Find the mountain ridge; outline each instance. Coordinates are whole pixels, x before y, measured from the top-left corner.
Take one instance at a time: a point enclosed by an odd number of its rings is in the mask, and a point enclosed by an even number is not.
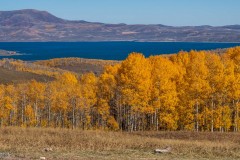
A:
[[[5,11],[0,11],[0,42],[31,42],[54,41],[128,41],[159,42],[157,41],[166,42],[240,42],[240,25],[212,26],[207,25],[197,26],[170,26],[159,24],[127,24],[123,23],[115,24],[111,24],[96,22],[90,22],[82,20],[68,20],[56,17],[48,12],[29,9],[23,9],[25,10]]]

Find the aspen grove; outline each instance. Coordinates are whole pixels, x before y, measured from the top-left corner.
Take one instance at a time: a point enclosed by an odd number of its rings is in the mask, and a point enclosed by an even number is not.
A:
[[[161,130],[184,130],[207,131],[219,131],[223,132],[232,131],[239,131],[240,125],[240,47],[227,49],[223,54],[212,53],[205,51],[200,51],[180,52],[177,54],[166,56],[152,56],[146,59],[141,53],[131,53],[127,59],[118,64],[106,66],[104,71],[101,75],[97,76],[92,73],[88,73],[78,76],[70,72],[59,75],[55,81],[44,83],[33,80],[29,82],[18,84],[0,85],[0,126],[7,126],[38,127],[55,127],[89,129],[117,130],[130,131]]]

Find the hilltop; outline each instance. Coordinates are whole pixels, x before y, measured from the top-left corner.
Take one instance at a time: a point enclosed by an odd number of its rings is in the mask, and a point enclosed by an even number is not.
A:
[[[55,58],[55,59],[36,61],[30,62],[18,60],[10,59],[4,59],[0,60],[0,84],[15,84],[27,82],[33,80],[35,80],[39,82],[49,82],[55,80],[56,77],[61,74],[67,72],[71,72],[79,76],[91,72],[98,76],[104,71],[104,67],[110,65],[114,65],[121,62],[120,61],[104,60],[91,59],[77,58]]]
[[[57,17],[45,11],[41,11],[29,9],[24,10],[10,11],[0,11],[0,41],[6,42],[7,41],[21,41],[19,42],[30,41],[160,41],[201,42],[240,42],[240,25],[219,26],[215,27],[206,25],[202,26],[186,26],[178,27],[162,25],[163,24],[149,25],[142,24],[128,25],[123,23],[119,24],[110,24],[82,21],[84,20],[75,21],[65,20]]]

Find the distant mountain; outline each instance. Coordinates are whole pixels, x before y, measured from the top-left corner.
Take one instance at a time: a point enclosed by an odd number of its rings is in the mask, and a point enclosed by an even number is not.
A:
[[[185,42],[189,41],[196,42],[240,42],[240,25],[218,26],[220,27],[206,26],[189,26],[177,27],[161,25],[148,25],[138,24],[134,25],[120,24],[109,24],[80,21],[70,21],[59,18],[45,11],[41,11],[28,9],[27,10],[9,11],[0,11],[0,41],[8,42],[9,41],[18,41],[22,42],[27,41],[174,41],[178,41]]]

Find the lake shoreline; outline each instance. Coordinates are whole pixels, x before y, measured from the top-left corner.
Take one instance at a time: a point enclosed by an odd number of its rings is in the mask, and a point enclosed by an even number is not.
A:
[[[18,59],[26,61],[47,60],[57,58],[67,58],[71,57],[91,59],[114,60],[120,61],[125,59],[130,53],[134,52],[143,53],[145,57],[156,55],[164,55],[175,54],[181,51],[188,51],[194,50],[198,51],[203,50],[209,51],[219,49],[224,49],[233,47],[240,46],[240,43],[208,43],[186,42],[129,42],[123,41],[125,42],[4,42],[0,42],[0,49],[7,51],[16,51],[16,53],[10,54],[4,54],[0,55],[0,59],[7,57],[10,57],[14,59]]]
[[[0,49],[0,56],[5,57],[14,56],[21,55],[23,54],[18,53],[15,51],[11,51]]]

